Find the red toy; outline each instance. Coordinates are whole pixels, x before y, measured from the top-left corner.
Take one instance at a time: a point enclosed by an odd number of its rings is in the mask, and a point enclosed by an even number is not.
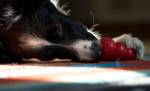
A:
[[[126,53],[125,58],[130,59],[134,59],[135,58],[135,54],[133,49],[129,48],[127,48],[126,51],[125,55]]]
[[[115,43],[111,38],[107,37],[103,37],[101,40],[102,54],[102,58],[105,59],[110,59],[114,57],[112,54],[115,52]]]
[[[102,53],[102,59],[105,60],[128,60],[136,58],[135,57],[135,53],[133,49],[129,48],[128,48],[123,44],[118,42],[116,43],[111,39],[113,38],[107,37],[102,37],[101,41]]]

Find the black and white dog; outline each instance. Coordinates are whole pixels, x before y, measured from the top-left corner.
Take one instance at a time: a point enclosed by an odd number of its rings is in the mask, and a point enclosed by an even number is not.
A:
[[[71,59],[75,61],[79,61],[94,62],[98,61],[101,57],[101,50],[99,40],[100,42],[101,37],[97,35],[85,26],[79,22],[72,19],[67,15],[66,16],[67,12],[63,11],[63,6],[61,7],[58,5],[59,1],[57,0],[0,0],[0,33],[1,49],[0,47],[1,54],[0,56],[3,56],[3,52],[4,53],[8,55],[12,58],[18,59],[27,58],[36,58],[44,60],[54,59],[55,58],[59,58],[63,59],[67,58]],[[133,48],[136,50],[137,54],[137,58],[142,58],[144,53],[144,47],[143,42],[139,40],[139,39],[127,34],[125,34],[121,36],[113,39],[116,41],[119,41],[125,43],[128,47]]]

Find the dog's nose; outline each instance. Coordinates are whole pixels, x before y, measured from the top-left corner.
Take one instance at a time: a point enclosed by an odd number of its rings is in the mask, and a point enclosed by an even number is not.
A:
[[[101,56],[101,50],[100,43],[98,41],[94,41],[94,43],[93,41],[90,49],[93,51],[94,54],[93,54],[96,60],[99,60]]]

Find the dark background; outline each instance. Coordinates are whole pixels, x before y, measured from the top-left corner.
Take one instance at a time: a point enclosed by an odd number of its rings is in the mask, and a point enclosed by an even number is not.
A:
[[[71,13],[71,17],[72,17],[80,21],[89,27],[93,25],[93,15],[94,17],[94,24],[100,24],[100,26],[96,29],[104,34],[107,34],[111,36],[112,37],[118,36],[121,34],[126,33],[130,33],[134,36],[138,37],[142,40],[143,40],[146,46],[146,53],[150,53],[150,42],[149,44],[150,38],[150,0],[62,0],[69,3],[68,8],[72,9]],[[92,12],[92,16],[91,14]]]

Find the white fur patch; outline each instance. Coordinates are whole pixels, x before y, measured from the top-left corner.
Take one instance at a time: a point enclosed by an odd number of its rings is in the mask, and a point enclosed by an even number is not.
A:
[[[14,10],[10,5],[9,7],[5,7],[4,10],[3,18],[4,16],[5,18],[10,20],[10,22],[15,22],[21,18],[21,15],[15,15],[16,11],[14,11]]]
[[[4,12],[3,16],[7,23],[8,24],[7,29],[8,29],[17,21],[21,18],[21,15],[13,15],[16,13],[12,7],[10,5],[8,8],[8,6],[4,8]]]
[[[44,39],[38,37],[33,35],[25,34],[21,36],[20,41],[21,42],[20,46],[24,49],[30,50],[33,49],[33,50],[36,49],[34,50],[42,48],[49,45],[51,45],[53,44],[49,42]]]
[[[90,50],[90,48],[92,45],[92,41],[83,40],[79,40],[74,43],[70,45],[76,50],[81,61],[83,60],[84,62],[84,60],[88,61],[92,60],[92,50]]]
[[[12,7],[8,6],[10,7],[5,7],[4,10],[5,11],[3,15],[5,17],[12,17],[15,13],[15,12]]]
[[[97,32],[95,31],[94,33],[93,29],[90,29],[86,28],[87,32],[91,33],[91,34],[99,40],[101,39],[101,35]]]
[[[59,5],[60,0],[50,0],[50,1],[57,9],[57,10],[65,15],[69,15],[69,14],[71,10],[65,10],[65,9],[67,6],[67,4],[66,4],[62,6]]]

